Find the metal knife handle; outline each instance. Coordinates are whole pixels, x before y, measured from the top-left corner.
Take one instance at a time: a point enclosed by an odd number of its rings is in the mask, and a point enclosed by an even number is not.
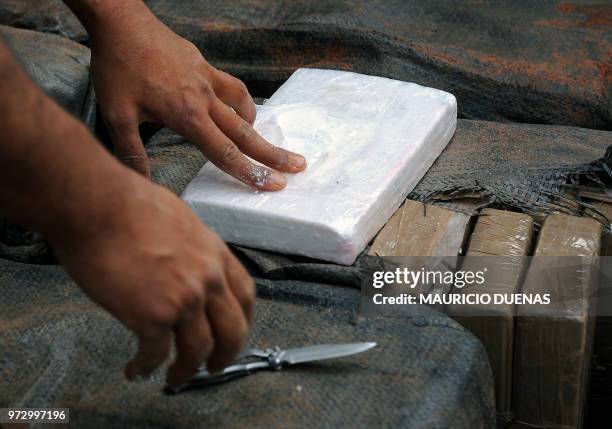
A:
[[[244,369],[237,369],[227,373],[224,372],[216,374],[209,375],[205,377],[201,377],[192,379],[188,384],[179,390],[184,390],[188,388],[213,385],[222,383],[251,374],[254,370]]]
[[[209,374],[207,370],[202,370],[198,373],[185,385],[173,389],[169,387],[165,388],[166,393],[173,394],[192,388],[208,386],[226,382],[231,380],[249,375],[254,372],[259,370],[272,368],[268,361],[258,361],[254,362],[241,364],[235,364],[225,368],[222,372],[215,374]]]
[[[265,350],[254,348],[247,348],[242,351],[238,356],[236,360],[239,360],[252,357],[257,358],[267,359],[270,354],[270,350]]]

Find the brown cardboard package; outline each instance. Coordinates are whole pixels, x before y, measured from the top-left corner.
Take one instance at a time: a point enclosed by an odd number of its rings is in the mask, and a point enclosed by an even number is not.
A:
[[[612,319],[609,306],[604,309],[600,305],[600,312],[596,320],[593,350],[593,354],[588,403],[588,414],[591,426],[595,427],[598,420],[609,418],[610,406],[612,402]],[[612,264],[612,234],[609,228],[603,234],[601,255],[607,257],[605,263]],[[590,202],[599,212],[607,217],[609,222],[612,222],[612,203],[598,201]],[[610,275],[600,279],[600,287],[604,287],[603,280],[608,282],[605,286],[610,287]],[[606,273],[610,273],[610,269],[605,269]],[[606,294],[605,290],[600,293]]]
[[[385,269],[390,270],[397,268],[438,270],[456,269],[458,261],[458,255],[462,254],[464,245],[469,232],[470,215],[432,205],[428,205],[412,200],[406,200],[404,204],[398,209],[380,232],[369,250],[368,255],[386,257],[383,262]],[[429,284],[418,289],[406,288],[402,285],[388,285],[386,291],[398,293],[406,292],[410,294],[441,295],[446,295],[450,292],[451,284]],[[431,306],[439,311],[444,311],[444,305],[440,302]]]
[[[551,304],[547,306],[523,305],[518,308],[513,394],[513,404],[516,426],[528,425],[555,428],[582,428],[593,340],[594,317],[596,308],[594,296],[598,285],[597,257],[599,253],[602,229],[600,224],[591,218],[552,214],[547,217],[539,235],[537,246],[523,286],[523,294],[550,293]]]
[[[472,233],[462,271],[477,271],[486,266],[488,270],[485,284],[476,286],[489,293],[513,294],[518,291],[526,263],[526,256],[530,250],[534,229],[533,222],[530,216],[518,213],[485,208],[481,213]],[[514,330],[514,304],[490,306],[470,306],[470,314],[455,315],[455,319],[480,339],[487,350],[495,381],[496,401],[498,420],[502,425],[507,424],[512,418],[511,398]],[[455,289],[455,293],[463,293],[470,292],[472,288]],[[460,312],[458,308],[450,306],[449,311],[452,315]]]
[[[606,256],[612,256],[612,232],[609,225],[608,228],[604,233],[602,240],[602,248],[601,255]],[[596,201],[591,204],[596,209],[607,218],[609,223],[612,223],[612,203]]]
[[[416,201],[406,200],[404,204],[399,208],[379,233],[369,251],[368,255],[387,256],[456,256],[462,253],[462,247],[468,233],[469,215],[432,205],[425,205]]]

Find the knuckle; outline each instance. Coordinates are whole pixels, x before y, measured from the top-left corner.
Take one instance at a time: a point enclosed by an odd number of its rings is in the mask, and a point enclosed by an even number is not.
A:
[[[200,90],[202,95],[207,98],[211,99],[215,97],[215,93],[213,88],[211,84],[206,80],[204,80],[200,85]]]
[[[148,164],[148,159],[146,154],[123,153],[120,151],[118,151],[118,157],[121,162],[128,167],[141,174],[145,176],[150,176],[150,168]]]
[[[183,120],[190,124],[200,124],[206,115],[206,109],[198,93],[191,88],[187,88],[182,90],[180,94],[177,98],[177,109]]]
[[[186,51],[188,55],[190,55],[193,60],[195,64],[201,64],[203,61],[206,62],[199,48],[193,42],[186,40],[185,39],[185,44],[187,51]]]
[[[208,294],[213,295],[219,296],[224,294],[225,292],[225,288],[224,283],[216,280],[214,281],[210,281],[206,282],[206,286],[207,292]]]
[[[203,283],[205,286],[207,293],[213,295],[222,295],[225,291],[225,285],[220,276],[211,272],[204,273]]]
[[[142,162],[147,160],[147,157],[145,153],[135,153],[132,151],[124,151],[118,148],[118,157],[126,164],[133,167],[140,166]]]
[[[150,309],[150,314],[149,319],[155,331],[160,327],[166,327],[174,325],[178,317],[176,309],[169,305],[157,305]]]
[[[130,129],[132,125],[131,117],[125,113],[120,111],[113,110],[108,112],[104,114],[104,118],[106,123],[110,129],[118,133],[123,133]]]
[[[198,284],[187,284],[182,290],[180,298],[180,304],[182,308],[187,309],[193,309],[202,306],[204,298],[202,287]]]
[[[252,126],[248,123],[244,121],[241,121],[238,129],[239,137],[240,141],[247,141],[251,140],[254,136],[255,131],[254,130]]]
[[[240,160],[241,154],[238,148],[233,144],[227,143],[223,148],[221,152],[221,165],[225,167],[231,166]]]
[[[237,79],[235,84],[236,88],[236,91],[238,95],[241,99],[251,99],[250,94],[247,87],[241,80]]]
[[[256,290],[255,285],[252,279],[248,277],[248,279],[244,281],[243,285],[237,298],[242,306],[249,309],[253,308],[255,304],[256,294]]]

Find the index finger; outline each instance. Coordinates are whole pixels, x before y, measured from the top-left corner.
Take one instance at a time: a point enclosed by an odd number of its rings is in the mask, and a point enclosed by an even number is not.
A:
[[[283,175],[272,169],[254,163],[247,158],[238,148],[216,125],[210,117],[205,117],[200,121],[191,121],[190,125],[181,130],[176,130],[199,147],[203,154],[217,167],[246,184],[267,191],[277,191],[282,189],[286,186],[287,180]]]
[[[253,159],[277,170],[289,173],[296,173],[306,169],[306,161],[303,156],[273,145],[267,141],[256,132],[254,128],[221,102],[216,102],[212,104],[211,112],[211,116],[220,129],[238,146],[241,151]]]

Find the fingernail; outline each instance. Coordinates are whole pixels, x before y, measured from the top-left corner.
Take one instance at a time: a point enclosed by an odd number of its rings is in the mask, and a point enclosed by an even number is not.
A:
[[[281,188],[285,186],[287,182],[287,179],[281,174],[277,172],[272,172],[269,177],[269,183],[277,187]]]
[[[294,154],[290,154],[288,157],[288,162],[293,166],[297,168],[301,168],[305,167],[306,163],[306,162],[305,158],[299,155]]]

